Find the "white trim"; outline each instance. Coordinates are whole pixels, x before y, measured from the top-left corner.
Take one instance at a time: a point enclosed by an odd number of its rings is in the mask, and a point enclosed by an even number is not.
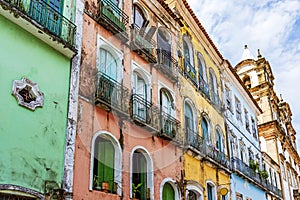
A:
[[[162,199],[163,195],[162,197],[163,193],[163,186],[164,188],[165,183],[169,183],[173,188],[175,195],[175,200],[177,200],[181,199],[180,193],[175,181],[171,178],[167,178],[163,179],[160,185],[160,199]]]
[[[117,194],[121,196],[122,194],[122,150],[120,145],[116,137],[107,131],[103,130],[99,130],[101,131],[97,131],[94,135],[91,142],[91,149],[90,168],[90,177],[89,190],[92,190],[93,188],[93,176],[94,158],[94,154],[95,142],[98,136],[99,137],[100,136],[111,141],[115,149],[114,162],[114,183],[115,181],[118,185],[117,190]]]
[[[110,42],[104,38],[100,35],[99,34],[97,38],[96,61],[96,67],[98,71],[99,60],[100,54],[100,49],[102,48],[106,50],[112,54],[116,61],[118,69],[119,68],[121,68],[120,73],[119,80],[116,80],[120,83],[122,81],[123,77],[123,68],[124,68],[122,64],[123,56],[124,58],[124,53],[121,51]]]
[[[138,0],[133,0],[132,9],[134,9],[134,5],[138,6],[142,11],[146,19],[146,20],[150,20],[148,10],[145,9],[145,5],[144,7]],[[134,20],[134,10],[132,10],[132,16],[133,14],[132,20]],[[133,21],[132,22],[133,24]]]
[[[151,102],[151,98],[152,98],[151,94],[152,84],[152,75],[142,68],[139,64],[134,61],[132,61],[132,75],[133,73],[132,80],[132,88],[134,92],[135,82],[135,73],[140,75],[144,80],[146,84],[147,88],[147,101]]]
[[[204,194],[203,190],[204,191],[203,187],[200,187],[202,186],[198,183],[194,181],[188,181],[186,188],[186,199],[188,199],[188,195],[190,190],[194,191],[195,192],[199,195],[197,200],[203,200],[204,198]]]
[[[158,93],[157,98],[158,96],[157,100],[158,99],[157,105],[160,106],[160,90],[164,88],[164,89],[168,90],[168,91],[170,94],[172,98],[174,106],[174,109],[171,110],[173,111],[171,116],[175,118],[176,118],[176,100],[174,91],[172,90],[162,82],[158,80]]]
[[[213,132],[212,123],[207,113],[203,112],[201,115],[202,119],[201,117],[201,133],[202,131],[202,120],[205,119],[207,123],[208,127],[207,126],[208,130],[208,140],[209,138],[208,144],[212,144],[213,141],[211,140],[213,140],[212,135],[213,137]],[[203,134],[202,132],[202,136],[203,138]]]
[[[150,200],[154,200],[154,187],[153,182],[154,184],[153,167],[153,161],[150,154],[147,149],[142,146],[135,146],[130,153],[130,198],[134,197],[133,196],[132,191],[132,177],[133,163],[132,158],[133,160],[133,154],[136,150],[140,150],[142,152],[146,159],[147,163],[147,188],[150,188]]]
[[[217,191],[216,184],[211,180],[206,180],[206,197],[207,195],[207,185],[210,184],[208,185],[212,186],[212,193],[213,197],[212,195],[212,200],[217,200]]]

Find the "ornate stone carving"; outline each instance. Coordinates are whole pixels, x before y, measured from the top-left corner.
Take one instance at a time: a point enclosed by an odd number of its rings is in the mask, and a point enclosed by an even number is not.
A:
[[[18,104],[28,108],[32,110],[35,110],[36,107],[42,107],[44,102],[44,95],[41,91],[40,93],[37,83],[35,83],[28,79],[24,77],[20,80],[14,80],[13,85],[12,91],[12,95],[14,95],[18,101]]]

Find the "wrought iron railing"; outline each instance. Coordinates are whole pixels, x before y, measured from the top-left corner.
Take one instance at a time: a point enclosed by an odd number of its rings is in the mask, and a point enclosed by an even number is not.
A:
[[[209,99],[210,99],[210,91],[208,83],[206,82],[202,76],[202,75],[199,74],[199,87],[201,92]]]
[[[267,189],[280,197],[282,197],[282,191],[280,189],[273,185],[268,181],[266,183]]]
[[[191,80],[193,84],[197,87],[197,77],[195,68],[192,66],[188,60],[184,60],[184,72],[189,79]]]
[[[105,74],[103,73],[99,73],[98,78],[97,86],[96,90],[95,99],[96,104],[101,104],[105,105],[108,109],[113,109],[122,113],[125,114],[129,115],[129,104],[130,94],[128,89],[122,85]]]
[[[202,138],[198,133],[196,130],[193,130],[189,128],[186,128],[185,130],[186,142],[185,142],[187,146],[191,147],[195,149],[200,152],[202,152],[203,143],[203,139]]]
[[[74,42],[75,35],[76,31],[76,25],[74,24],[60,13],[60,11],[58,11],[49,5],[49,4],[42,0],[0,0],[8,3],[11,7],[16,9],[36,22],[52,34],[58,37],[62,40],[64,44],[68,45],[73,48],[75,47]]]
[[[133,94],[131,98],[131,115],[133,119],[134,120],[140,125],[145,125],[155,130],[158,130],[159,128],[159,112],[158,108],[139,95],[137,94]]]
[[[160,121],[161,129],[159,135],[160,136],[165,137],[170,139],[181,140],[180,137],[181,137],[179,131],[180,133],[180,122],[170,115],[162,111],[160,114]]]
[[[126,31],[126,27],[129,21],[129,19],[128,15],[119,8],[115,3],[110,0],[99,0],[98,3],[99,12],[98,15],[98,22],[105,25],[105,27],[110,27],[113,33],[117,33],[121,34],[127,38],[128,36],[127,32]]]
[[[158,65],[160,70],[168,77],[172,79],[171,80],[177,81],[176,71],[177,69],[178,63],[175,58],[170,54],[172,53],[165,50],[159,49],[157,49],[157,65]]]
[[[231,169],[231,165],[229,157],[223,152],[222,152],[214,147],[214,146],[207,144],[204,141],[203,148],[203,153],[208,157],[212,159],[221,165],[228,169]]]
[[[145,55],[145,57],[149,62],[154,63],[156,62],[156,58],[155,51],[156,43],[153,39],[149,37],[145,31],[145,28],[139,28],[137,25],[133,24],[131,26],[131,49],[136,52],[137,52],[141,55]]]

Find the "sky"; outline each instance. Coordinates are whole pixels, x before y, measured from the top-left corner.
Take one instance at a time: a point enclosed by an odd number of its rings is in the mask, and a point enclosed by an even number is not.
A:
[[[257,58],[257,49],[260,49],[261,55],[268,60],[272,68],[275,79],[275,90],[278,96],[282,94],[283,100],[289,103],[293,114],[292,118],[293,126],[297,133],[297,141],[298,153],[300,150],[300,81],[300,0],[220,0],[187,0],[189,4],[221,53],[225,59],[229,60],[234,67],[241,59],[244,46],[246,44],[254,57]]]

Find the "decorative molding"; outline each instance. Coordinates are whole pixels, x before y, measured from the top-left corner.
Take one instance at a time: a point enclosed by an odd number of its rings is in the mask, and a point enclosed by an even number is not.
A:
[[[37,83],[35,83],[28,79],[24,77],[20,80],[14,80],[13,82],[12,95],[16,97],[18,101],[18,104],[25,107],[30,109],[34,111],[36,107],[43,107],[44,99],[44,95],[41,91],[40,93]]]
[[[38,192],[31,189],[20,186],[9,184],[0,184],[0,191],[2,190],[6,190],[22,192],[23,193],[32,195],[36,197],[41,200],[44,200],[45,199],[43,195]]]

